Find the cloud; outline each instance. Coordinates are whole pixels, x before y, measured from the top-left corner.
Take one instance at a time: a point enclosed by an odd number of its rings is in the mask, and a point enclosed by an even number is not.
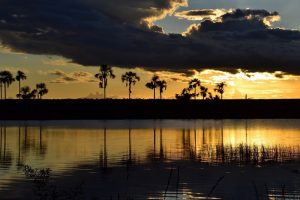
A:
[[[214,32],[218,31],[227,32],[242,32],[264,30],[271,30],[273,29],[268,29],[274,21],[280,20],[280,15],[276,12],[269,12],[265,10],[254,10],[246,9],[244,10],[239,9],[235,10],[231,10],[225,11],[215,20],[211,19],[210,20],[206,20],[200,24],[196,25],[197,27],[195,29],[195,24],[191,26],[188,30],[195,32]]]
[[[16,51],[37,54],[62,56],[78,64],[89,66],[97,66],[104,64],[122,67],[142,67],[149,70],[184,72],[191,69],[218,69],[233,71],[240,68],[252,71],[282,71],[293,74],[300,74],[299,66],[300,60],[300,36],[299,31],[293,30],[276,29],[269,26],[279,15],[275,11],[274,13],[262,10],[235,10],[222,16],[219,22],[207,20],[195,25],[185,35],[177,34],[167,34],[162,32],[162,28],[154,25],[155,21],[173,13],[178,7],[188,5],[186,0],[104,0],[29,0],[25,1],[15,0],[2,0],[0,10],[0,19],[6,22],[0,24],[0,38],[3,45]]]
[[[87,82],[97,82],[97,81],[91,73],[82,71],[76,71],[71,73],[67,73],[61,70],[51,70],[46,73],[49,75],[57,76],[59,77],[49,82],[52,83],[68,83]]]
[[[0,54],[9,54],[20,55],[24,55],[24,53],[18,52],[14,52],[11,48],[7,47],[4,46],[0,44]]]
[[[215,21],[219,21],[223,15],[227,13],[232,11],[233,10],[219,9],[200,9],[196,10],[189,10],[180,12],[176,12],[174,15],[180,19],[194,20],[197,21],[208,20]]]
[[[42,63],[46,65],[57,66],[67,66],[71,64],[71,62],[67,60],[60,58],[55,59],[49,58],[51,59],[46,59],[41,62],[44,62]]]
[[[267,26],[271,26],[273,22],[280,21],[280,17],[278,12],[271,12],[264,10],[260,10],[242,9],[237,9],[233,11],[232,10],[223,15],[221,18],[223,22],[230,21],[235,20],[233,21],[239,20],[258,21],[262,22]]]
[[[30,72],[26,67],[22,66],[23,67],[15,66],[0,66],[0,71],[5,71],[3,70],[8,71],[9,71],[14,74],[17,74],[18,71],[21,71],[28,75],[29,73],[30,75]]]
[[[50,75],[63,76],[64,76],[68,75],[64,72],[60,70],[52,70],[47,73]]]

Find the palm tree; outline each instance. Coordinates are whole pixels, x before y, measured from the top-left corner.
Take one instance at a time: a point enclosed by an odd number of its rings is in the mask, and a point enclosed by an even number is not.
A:
[[[214,98],[211,92],[208,92],[208,98],[209,100],[213,100]]]
[[[129,99],[131,99],[132,89],[132,85],[135,85],[137,81],[140,81],[140,77],[139,76],[138,77],[136,73],[129,71],[122,75],[122,82],[126,82],[126,87],[128,87],[129,91]]]
[[[191,93],[191,88],[184,88],[181,93],[182,94],[176,94],[176,99],[181,100],[189,100],[193,97],[194,97],[195,94]]]
[[[49,91],[48,90],[45,83],[38,83],[40,84],[36,84],[36,88],[37,94],[39,99],[42,99],[42,96],[46,95]]]
[[[160,93],[160,99],[162,99],[162,93],[165,92],[163,91],[167,89],[167,82],[164,80],[160,81],[157,82],[157,83]]]
[[[101,65],[100,68],[99,73],[98,73],[94,76],[100,80],[99,87],[104,89],[104,99],[106,99],[106,90],[108,83],[108,78],[110,78],[114,79],[115,77],[115,76],[113,72],[112,67],[111,67],[107,65]]]
[[[30,87],[26,86],[20,88],[20,93],[18,94],[17,95],[18,98],[27,99],[32,99],[36,98],[37,89],[36,91],[35,89],[31,91]]]
[[[189,87],[190,89],[194,89],[194,98],[196,99],[199,94],[197,92],[197,86],[198,88],[201,84],[201,81],[200,80],[195,78],[196,79],[191,80],[189,83]]]
[[[158,87],[159,77],[160,76],[154,75],[151,80],[150,82],[146,83],[146,87],[153,90],[154,92],[154,99],[156,99],[156,88]]]
[[[201,91],[200,93],[203,98],[203,101],[205,99],[208,93],[208,88],[207,88],[203,86],[200,87]]]
[[[19,93],[20,95],[21,84],[21,80],[26,80],[27,78],[24,72],[20,71],[17,71],[17,74],[15,79],[18,81],[19,85]]]
[[[224,82],[220,82],[222,83],[217,83],[215,89],[213,90],[219,93],[220,93],[221,97],[221,99],[223,99],[223,95],[225,91],[225,89],[224,89],[226,85],[226,83]]]
[[[0,72],[1,82],[3,83],[4,89],[4,99],[6,99],[6,92],[7,88],[16,80],[13,77],[12,73],[8,71],[2,71]]]
[[[3,92],[2,91],[4,90],[2,90],[4,82],[4,80],[2,76],[0,74],[0,96],[2,101],[3,97]],[[0,71],[0,73],[1,73],[1,72]]]

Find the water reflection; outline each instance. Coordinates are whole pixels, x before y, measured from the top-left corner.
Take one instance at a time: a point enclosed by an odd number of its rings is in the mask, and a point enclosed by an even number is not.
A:
[[[19,198],[25,195],[32,195],[29,184],[16,194],[11,192],[27,182],[22,171],[22,166],[28,164],[35,168],[50,168],[53,172],[53,178],[60,184],[67,185],[84,180],[87,197],[109,198],[156,199],[231,198],[238,198],[251,199],[271,197],[300,198],[300,165],[300,120],[196,120],[184,121],[165,120],[161,121],[73,121],[57,122],[53,121],[45,122],[0,122],[0,196],[8,199]]]
[[[6,127],[1,127],[0,130],[0,139],[1,137],[0,146],[0,167],[4,169],[9,169],[12,163],[12,154],[8,146],[7,145],[7,131]]]

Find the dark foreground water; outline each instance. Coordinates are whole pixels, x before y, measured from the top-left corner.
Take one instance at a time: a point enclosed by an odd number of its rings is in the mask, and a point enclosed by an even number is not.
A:
[[[300,120],[160,120],[153,121],[149,120],[139,121],[80,121],[10,122],[0,121],[0,199],[300,199]]]

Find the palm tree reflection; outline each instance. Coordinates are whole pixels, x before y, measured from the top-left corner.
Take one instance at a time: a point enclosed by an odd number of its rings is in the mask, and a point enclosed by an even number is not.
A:
[[[185,129],[182,130],[182,134],[183,158],[185,159],[192,160],[196,160],[197,158],[197,131],[198,130],[194,129],[194,143],[192,143],[192,139],[191,134],[192,130],[190,129],[187,130]],[[200,157],[201,159],[201,156]]]
[[[22,165],[21,162],[21,128],[19,125],[18,130],[18,155],[17,166],[21,166]]]
[[[5,121],[3,125],[3,122],[0,127],[0,134],[1,138],[0,145],[0,168],[7,169],[9,169],[12,164],[12,154],[10,150],[8,149],[7,148],[7,128],[5,123]]]
[[[128,143],[129,141],[128,148],[129,146],[128,153],[128,159],[127,164],[130,165],[132,164],[132,145],[131,132],[131,128],[129,128],[128,133],[128,140],[129,138]]]
[[[18,147],[17,166],[21,169],[24,163],[30,155],[29,155],[31,151],[35,152],[40,158],[45,158],[45,157],[47,153],[47,144],[43,139],[43,127],[41,121],[38,127],[31,127],[29,128],[27,124],[18,126]]]
[[[156,153],[156,130],[154,127],[153,132],[153,143],[154,141],[153,146],[153,155],[157,154]]]
[[[159,156],[160,160],[164,160],[166,156],[164,155],[163,140],[163,130],[164,129],[160,128],[160,149]]]
[[[108,169],[107,160],[107,130],[105,127],[103,130],[103,151],[101,148],[100,157],[100,168],[105,171],[106,170]]]
[[[39,152],[40,156],[45,156],[47,148],[43,142],[43,129],[42,122],[40,122],[39,131]]]

